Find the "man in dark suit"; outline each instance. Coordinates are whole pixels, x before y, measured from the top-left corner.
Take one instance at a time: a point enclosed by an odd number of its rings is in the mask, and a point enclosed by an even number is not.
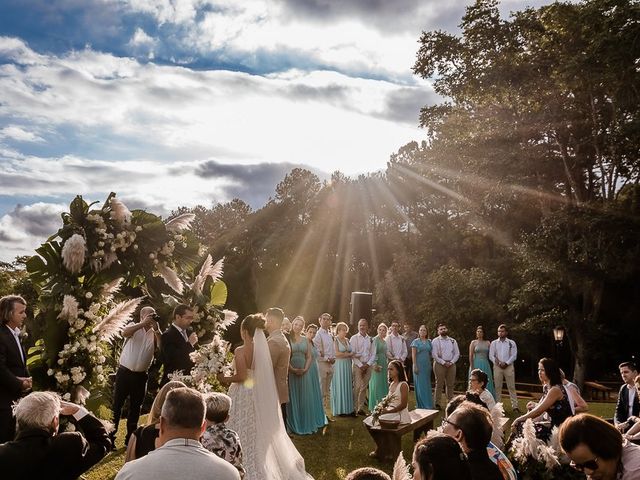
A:
[[[10,295],[0,298],[0,319],[2,323],[0,327],[0,444],[14,439],[15,423],[12,412],[12,404],[32,387],[32,381],[28,374],[26,366],[26,356],[19,337],[20,330],[26,317],[26,302],[22,297],[15,295]]]
[[[33,392],[20,401],[15,411],[18,429],[15,440],[0,445],[0,468],[3,480],[21,480],[42,478],[63,479],[76,479],[103,458],[110,449],[111,444],[106,430],[102,422],[89,413],[84,407],[63,401],[53,392]],[[60,414],[72,416],[75,424],[83,433],[76,431],[57,434]]]
[[[621,386],[615,411],[614,423],[618,430],[624,433],[637,421],[640,414],[640,410],[639,393],[635,387],[634,380],[638,374],[637,366],[632,362],[624,362],[619,365],[620,374],[625,383]]]
[[[162,335],[161,340],[161,355],[164,367],[163,377],[161,383],[163,386],[168,380],[168,375],[177,371],[181,371],[185,374],[189,374],[191,369],[194,365],[189,356],[195,349],[198,339],[197,335],[189,328],[194,319],[193,310],[188,305],[180,304],[175,307],[173,314],[173,322]]]

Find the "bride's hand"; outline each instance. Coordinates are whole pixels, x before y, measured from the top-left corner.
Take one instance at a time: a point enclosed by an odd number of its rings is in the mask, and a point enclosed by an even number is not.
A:
[[[225,386],[230,384],[228,383],[230,383],[223,373],[218,373],[217,375],[217,379],[219,383]]]

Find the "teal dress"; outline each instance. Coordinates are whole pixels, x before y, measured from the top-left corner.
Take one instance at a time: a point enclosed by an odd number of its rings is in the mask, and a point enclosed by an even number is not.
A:
[[[353,396],[352,365],[352,358],[336,358],[334,365],[334,372],[331,384],[331,404],[333,415],[345,415],[354,413]],[[338,340],[336,340],[336,351],[343,352],[351,352],[351,347],[348,342],[345,346]]]
[[[327,423],[323,410],[318,371],[316,361],[313,357],[309,369],[304,375],[300,376],[293,373],[289,373],[289,401],[286,405],[287,415],[287,426],[290,431],[296,434],[312,434]],[[293,368],[304,368],[306,361],[306,355],[310,346],[307,338],[301,337],[299,341],[291,343],[291,356],[290,363]]]
[[[416,348],[416,361],[414,365],[414,384],[416,399],[416,404],[417,408],[428,409],[433,409],[433,399],[431,381],[432,362],[431,357],[432,345],[430,339],[422,340],[418,338],[411,343],[411,349]],[[419,373],[415,374],[416,365]]]
[[[376,354],[374,366],[379,366],[383,368],[379,371],[374,368],[371,375],[369,383],[369,393],[368,406],[370,410],[373,410],[376,405],[388,394],[388,368],[387,345],[385,341],[376,336],[373,340],[373,344]]]
[[[488,358],[489,350],[489,345],[488,341],[483,344],[476,342],[474,353],[473,365],[471,366],[470,371],[474,369],[479,369],[486,373],[488,377],[488,383],[486,388],[491,394],[497,400],[493,378],[492,369]]]

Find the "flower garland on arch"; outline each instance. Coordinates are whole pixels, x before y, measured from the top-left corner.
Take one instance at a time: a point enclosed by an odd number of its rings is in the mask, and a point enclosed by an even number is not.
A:
[[[222,310],[227,296],[226,286],[222,280],[223,259],[214,264],[210,256],[202,258],[197,240],[189,230],[194,215],[185,213],[165,222],[159,217],[143,210],[131,210],[112,192],[100,208],[96,202],[89,204],[79,195],[70,204],[69,211],[62,214],[62,227],[40,247],[27,263],[27,270],[39,296],[35,317],[42,331],[41,337],[29,351],[28,365],[39,388],[57,389],[66,399],[83,402],[91,392],[103,388],[116,364],[112,343],[143,301],[151,305],[167,318],[174,305],[179,302],[193,305],[196,315],[193,326],[203,341],[219,342],[221,334],[237,317],[233,312]]]

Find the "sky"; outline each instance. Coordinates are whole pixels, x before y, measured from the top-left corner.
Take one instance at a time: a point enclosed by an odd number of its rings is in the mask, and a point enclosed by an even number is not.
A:
[[[391,154],[410,141],[423,139],[424,133],[417,127],[420,107],[442,101],[427,82],[411,73],[421,31],[442,29],[456,34],[467,0],[141,0],[0,0],[0,261],[27,254],[60,227],[60,216],[75,195],[102,202],[112,190],[131,208],[143,208],[163,216],[179,206],[210,205],[239,197],[258,209],[274,194],[276,184],[294,167],[305,167],[325,179],[336,169],[350,176],[383,169]],[[503,13],[548,2],[504,0],[500,7]]]

